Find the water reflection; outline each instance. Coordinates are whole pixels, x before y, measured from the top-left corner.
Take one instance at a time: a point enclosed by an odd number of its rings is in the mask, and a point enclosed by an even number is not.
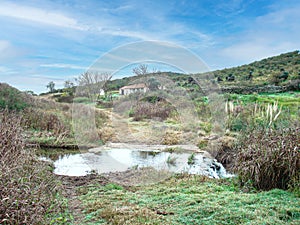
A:
[[[81,176],[85,175],[93,170],[97,171],[98,173],[102,173],[124,171],[131,167],[152,167],[160,171],[167,171],[180,173],[181,172],[186,172],[192,174],[200,174],[210,176],[210,167],[212,163],[212,159],[203,158],[203,154],[199,153],[194,154],[194,164],[190,165],[188,163],[188,159],[191,154],[190,152],[176,153],[153,151],[142,151],[130,149],[110,149],[95,153],[85,152],[87,153],[61,154],[57,157],[51,157],[54,163],[55,169],[54,173],[61,175],[77,176]],[[170,163],[170,158],[174,159],[172,163]],[[47,155],[43,157],[47,159]]]

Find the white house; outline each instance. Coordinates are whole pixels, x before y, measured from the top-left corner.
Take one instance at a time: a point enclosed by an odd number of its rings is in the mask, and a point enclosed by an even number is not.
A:
[[[146,85],[147,84],[141,83],[139,84],[135,84],[127,86],[125,86],[119,89],[119,94],[122,95],[128,95],[132,93],[138,92],[142,92],[144,93],[148,91],[148,89]]]
[[[99,95],[101,96],[105,96],[105,92],[104,89],[100,89]]]

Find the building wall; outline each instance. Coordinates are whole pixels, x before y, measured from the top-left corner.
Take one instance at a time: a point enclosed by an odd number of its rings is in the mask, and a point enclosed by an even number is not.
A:
[[[143,88],[133,88],[119,89],[119,94],[124,95],[128,95],[132,93],[139,92],[143,92],[144,94],[147,90],[147,88],[145,87]]]

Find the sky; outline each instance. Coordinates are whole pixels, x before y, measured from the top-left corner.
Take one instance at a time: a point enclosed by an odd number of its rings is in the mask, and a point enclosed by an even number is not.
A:
[[[132,43],[146,41],[157,41],[182,47],[201,58],[210,70],[222,69],[249,63],[264,58],[300,49],[300,0],[294,0],[196,0],[167,0],[163,1],[159,0],[84,0],[0,0],[0,82],[5,82],[22,90],[32,90],[37,93],[46,92],[46,85],[53,80],[57,87],[63,87],[64,81],[77,77],[89,68],[104,55],[113,50]],[[126,73],[130,75],[131,71],[127,69]]]

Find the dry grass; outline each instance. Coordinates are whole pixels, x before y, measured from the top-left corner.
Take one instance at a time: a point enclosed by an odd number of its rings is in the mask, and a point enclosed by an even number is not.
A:
[[[139,102],[134,106],[132,115],[134,120],[137,121],[139,121],[145,119],[157,119],[164,120],[171,116],[172,112],[175,111],[174,107],[167,103],[162,101],[153,103],[141,101],[142,102]]]
[[[244,136],[239,145],[235,149],[236,154],[235,155],[236,159],[234,167],[235,170],[239,175],[242,184],[250,183],[256,188],[264,190],[269,190],[275,188],[287,189],[288,188],[299,188],[300,180],[300,153],[299,149],[300,137],[300,127],[294,128],[278,130],[255,130]]]
[[[169,130],[168,129],[165,133],[165,135],[163,137],[162,144],[167,145],[175,145],[180,143],[181,139],[181,133],[177,131]]]
[[[108,141],[111,141],[115,134],[113,128],[109,127],[105,127],[98,129],[98,133],[99,137],[104,143]]]
[[[23,115],[24,121],[23,119],[24,124],[23,125],[27,128],[28,128],[41,131],[51,132],[53,135],[57,137],[62,136],[66,136],[70,135],[71,131],[70,122],[70,116],[66,115],[65,113],[64,117],[64,119],[59,117],[58,113],[54,111],[48,111],[37,109],[31,108],[27,108],[29,109],[24,110]],[[67,116],[68,117],[69,123],[65,121]]]
[[[5,111],[0,113],[0,182],[0,224],[49,224],[52,219],[46,217],[50,215],[58,213],[62,209],[56,199],[56,195],[58,194],[55,180],[50,170],[50,166],[36,160],[34,155],[25,149],[25,143],[22,137],[21,119],[15,114]]]

